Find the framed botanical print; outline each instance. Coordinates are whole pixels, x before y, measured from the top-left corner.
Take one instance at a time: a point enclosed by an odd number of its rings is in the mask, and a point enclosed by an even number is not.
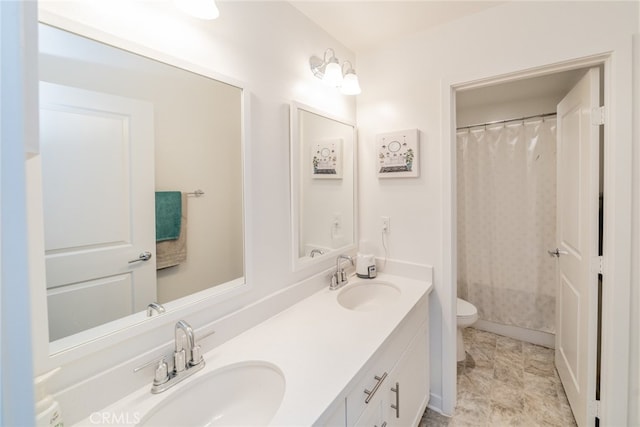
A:
[[[337,138],[314,142],[311,149],[311,157],[312,167],[311,172],[313,178],[322,179],[342,179],[342,139]]]
[[[418,129],[407,130],[378,135],[376,139],[376,167],[378,178],[415,177],[419,177],[418,136]]]

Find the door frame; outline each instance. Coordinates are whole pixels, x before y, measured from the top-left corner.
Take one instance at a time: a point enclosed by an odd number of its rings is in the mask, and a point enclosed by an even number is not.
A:
[[[35,411],[33,373],[33,347],[31,339],[31,299],[29,285],[27,204],[25,192],[25,158],[38,146],[37,121],[37,91],[32,89],[37,86],[37,69],[32,62],[37,53],[37,40],[24,36],[33,32],[37,21],[37,2],[0,2],[0,35],[3,43],[0,52],[0,100],[0,204],[2,211],[0,218],[0,320],[0,346],[3,350],[0,357],[0,425],[32,425],[35,420]]]
[[[631,87],[631,49],[626,45],[629,54],[615,57],[610,52],[508,73],[471,80],[443,80],[441,87],[441,139],[443,143],[441,162],[443,166],[442,235],[443,283],[450,285],[443,288],[443,333],[442,364],[443,374],[441,410],[446,414],[453,414],[456,402],[456,338],[457,259],[456,222],[456,93],[459,90],[476,88],[577,69],[604,66],[604,102],[605,108],[604,149],[604,193],[608,194],[604,201],[604,218],[603,254],[604,266],[602,303],[601,400],[599,418],[606,425],[626,425],[628,413],[628,391],[629,353],[631,245],[630,232],[631,228],[632,140],[631,94],[625,94],[622,87]]]

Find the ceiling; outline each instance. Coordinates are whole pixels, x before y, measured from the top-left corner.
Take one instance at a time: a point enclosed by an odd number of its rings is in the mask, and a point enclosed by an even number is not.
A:
[[[559,101],[574,86],[585,73],[585,69],[577,69],[530,78],[473,89],[457,91],[456,104],[460,109],[478,107],[484,105],[489,101],[493,104],[507,103],[520,100],[550,97],[556,97]]]
[[[461,1],[455,0],[443,1],[421,0],[406,1],[384,0],[371,1],[363,0],[289,0],[292,5],[352,51],[358,53],[374,48],[388,41],[405,37],[481,11],[505,2],[501,1]]]

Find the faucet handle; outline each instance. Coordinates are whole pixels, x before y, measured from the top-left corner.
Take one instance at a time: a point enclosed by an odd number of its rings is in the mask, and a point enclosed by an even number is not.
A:
[[[203,361],[202,350],[200,345],[195,342],[195,333],[194,336],[194,345],[191,351],[191,359],[189,362],[190,366],[194,366],[198,365]],[[213,329],[205,334],[201,335],[198,339],[204,339],[216,333]]]
[[[162,357],[158,363],[155,371],[154,378],[154,385],[158,385],[166,383],[169,379],[168,366],[165,360],[165,357]]]
[[[192,350],[192,359],[189,363],[191,367],[197,365],[202,362],[203,358],[201,353],[201,349],[200,345],[195,345]]]
[[[138,367],[134,368],[134,373],[136,373],[143,369],[148,367],[157,363],[154,375],[154,385],[159,385],[165,383],[169,380],[168,366],[165,360],[165,356],[154,359]]]

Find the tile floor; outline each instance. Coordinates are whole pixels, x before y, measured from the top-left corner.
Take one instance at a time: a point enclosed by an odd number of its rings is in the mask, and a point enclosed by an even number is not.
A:
[[[554,366],[554,350],[472,328],[467,328],[463,331],[467,353],[466,360],[458,363],[457,391],[457,405],[454,416],[449,418],[429,409],[424,414],[420,427],[461,426],[545,426],[570,427],[576,425],[562,386]]]

